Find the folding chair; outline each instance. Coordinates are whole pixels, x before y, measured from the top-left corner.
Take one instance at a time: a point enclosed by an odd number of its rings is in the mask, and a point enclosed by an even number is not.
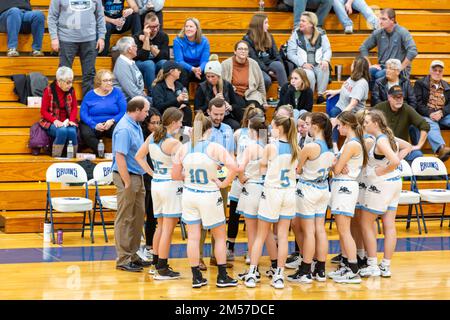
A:
[[[412,213],[412,208],[414,205],[418,227],[419,234],[422,234],[421,229],[419,213],[418,209],[418,205],[420,205],[420,200],[421,198],[419,193],[413,191],[413,185],[412,178],[413,174],[410,166],[407,161],[403,160],[398,168],[401,177],[410,177],[410,190],[402,190],[399,201],[399,205],[408,205],[408,213],[407,220],[406,229],[410,228],[411,217]],[[427,229],[422,209],[420,206],[420,213],[422,218],[424,231],[427,233]]]
[[[450,202],[450,187],[446,168],[444,163],[439,159],[435,157],[418,157],[413,161],[411,166],[413,175],[413,182],[414,190],[420,194],[421,200],[419,206],[423,216],[422,203],[433,204],[443,204],[443,208],[440,220],[441,220],[440,226],[442,227],[445,213],[446,203]],[[429,189],[419,188],[416,177],[420,176],[445,176],[446,185],[446,189]],[[423,217],[423,221],[425,224],[425,220]],[[450,220],[450,217],[445,218]]]
[[[55,223],[54,220],[53,211],[65,213],[72,212],[82,212],[84,213],[82,225],[82,229],[65,229],[71,231],[82,231],[82,236],[83,238],[86,224],[86,216],[88,213],[91,236],[91,240],[93,244],[93,229],[90,210],[91,211],[94,203],[89,199],[88,188],[88,181],[86,172],[81,166],[75,163],[54,163],[46,170],[47,196],[45,218],[46,221],[49,214],[50,217],[52,240],[55,245],[54,224],[76,224],[73,222],[61,222]],[[51,197],[51,183],[70,183],[85,184],[85,197]]]
[[[107,196],[101,196],[100,193],[99,185],[106,185],[112,183],[112,162],[100,162],[95,166],[93,173],[93,177],[95,184],[95,200],[93,214],[93,228],[95,225],[95,218],[97,210],[98,209],[100,213],[101,220],[101,224],[103,228],[105,242],[108,242],[108,237],[106,232],[106,228],[104,219],[103,208],[112,210],[117,211],[117,195]]]

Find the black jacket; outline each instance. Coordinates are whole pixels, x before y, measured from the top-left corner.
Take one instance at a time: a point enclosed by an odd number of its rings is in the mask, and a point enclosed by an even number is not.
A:
[[[2,0],[4,1],[0,1],[0,13],[2,13],[7,10],[14,7],[28,11],[32,10],[30,3],[30,0]]]
[[[161,60],[170,60],[169,45],[169,38],[167,34],[160,30],[151,41],[150,39],[151,45],[156,45],[160,51],[156,57],[149,58],[150,51],[143,49],[143,42],[139,38],[139,36],[145,34],[142,32],[138,35],[134,35],[133,37],[138,48],[137,55],[134,59],[136,61],[142,61],[153,60],[155,63]]]
[[[155,85],[153,88],[153,105],[162,115],[167,108],[172,107],[179,107],[182,105],[177,100],[177,96],[178,96],[177,92],[182,90],[183,86],[181,82],[177,81],[175,83],[175,92],[168,88],[164,80]]]
[[[313,107],[313,92],[309,87],[301,92],[300,96],[296,102],[295,97],[295,88],[288,83],[281,87],[280,94],[280,98],[278,103],[277,108],[282,105],[288,104],[292,105],[294,109],[305,110],[311,112]]]
[[[195,97],[194,104],[194,111],[201,110],[206,113],[208,107],[209,101],[214,98],[213,90],[212,86],[206,80],[198,86]],[[235,92],[231,83],[223,79],[223,94],[224,98],[234,109],[239,107]]]
[[[417,111],[423,116],[429,117],[430,111],[427,105],[428,103],[430,92],[430,77],[429,75],[425,77],[416,81],[414,87],[414,91],[417,101]],[[446,81],[442,80],[443,88],[444,86],[445,105],[443,109],[444,116],[450,114],[450,85]]]
[[[376,80],[374,87],[372,91],[371,100],[371,107],[377,104],[388,100],[388,81],[386,77]],[[417,103],[413,88],[409,80],[402,76],[400,76],[399,80],[399,84],[402,88],[404,99],[406,103],[415,109],[417,108]]]
[[[249,45],[249,57],[253,59],[258,62],[258,64],[263,72],[268,73],[269,71],[269,66],[272,62],[277,61],[281,61],[279,53],[277,48],[276,43],[272,35],[270,34],[272,41],[272,47],[264,51],[260,51],[256,49],[254,42],[250,38],[248,33],[243,38]]]

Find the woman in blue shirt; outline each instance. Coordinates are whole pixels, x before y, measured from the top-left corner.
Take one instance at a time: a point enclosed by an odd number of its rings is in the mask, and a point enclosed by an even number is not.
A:
[[[202,31],[198,19],[194,18],[187,18],[183,28],[175,39],[173,44],[174,60],[181,65],[183,69],[180,80],[186,88],[189,88],[189,82],[195,81],[200,82],[205,80],[204,71],[205,66],[209,59],[210,53],[210,45],[208,39],[202,35]]]
[[[94,81],[94,89],[88,92],[83,99],[80,110],[80,130],[82,139],[86,145],[92,149],[98,156],[98,144],[100,138],[106,136],[111,138],[115,126],[125,113],[127,103],[124,95],[120,89],[114,88],[112,84],[114,76],[109,70],[99,70],[96,75]]]

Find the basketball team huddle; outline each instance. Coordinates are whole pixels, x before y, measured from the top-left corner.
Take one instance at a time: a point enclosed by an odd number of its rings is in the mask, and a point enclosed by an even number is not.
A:
[[[241,279],[247,288],[256,288],[261,279],[259,263],[265,244],[272,266],[264,273],[271,279],[270,284],[277,289],[283,289],[286,282],[311,283],[329,278],[338,283],[361,283],[362,277],[391,276],[390,265],[396,244],[395,217],[403,182],[397,169],[401,161],[412,149],[409,143],[395,137],[388,127],[383,113],[376,110],[361,110],[357,114],[346,110],[331,120],[325,113],[306,113],[301,115],[297,123],[288,108],[279,107],[268,127],[262,109],[248,106],[241,127],[234,134],[235,154],[231,154],[224,146],[209,139],[215,124],[201,112],[196,115],[189,142],[182,144],[176,135],[182,126],[183,113],[178,108],[168,108],[162,116],[161,124],[147,139],[136,155],[136,159],[145,171],[153,177],[151,193],[161,239],[158,246],[156,269],[151,271],[157,280],[177,279],[181,276],[168,265],[171,237],[175,226],[180,218],[187,228],[187,254],[192,273],[192,287],[199,288],[208,284],[199,267],[201,228],[211,230],[218,273],[216,285],[220,287],[235,287]],[[244,216],[248,241],[249,268],[234,279],[227,272],[226,219],[222,191],[230,186],[229,198],[238,199],[236,214]],[[328,240],[324,225],[328,207],[335,219],[339,235],[342,259],[337,270],[326,273],[325,267],[328,250]],[[284,273],[288,251],[288,236],[292,228],[301,256],[296,272],[285,277]],[[384,244],[384,257],[379,265],[377,259],[376,220],[380,216],[383,222]],[[337,129],[344,140],[339,152],[333,152],[332,131]],[[147,154],[152,159],[153,171],[147,163]],[[222,177],[217,174],[224,171],[227,175]]]

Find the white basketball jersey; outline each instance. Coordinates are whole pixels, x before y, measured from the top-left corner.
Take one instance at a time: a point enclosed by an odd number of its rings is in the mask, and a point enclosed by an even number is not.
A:
[[[184,186],[195,190],[214,191],[218,190],[218,187],[214,181],[217,177],[218,162],[214,160],[207,155],[207,147],[217,143],[206,141],[199,141],[194,148],[189,144],[188,152],[182,161],[185,177]]]
[[[237,141],[236,154],[237,155],[236,159],[238,163],[239,164],[240,164],[242,159],[243,153],[248,145],[253,142],[252,141],[248,134],[248,128],[241,128],[239,132],[239,136]]]
[[[291,163],[292,156],[292,152],[290,144],[284,141],[278,140],[278,141],[271,143],[276,146],[277,151],[277,155],[273,159],[268,161],[268,165],[264,185],[265,187],[274,188],[295,188],[296,182],[296,168],[298,163],[298,159]]]
[[[166,154],[161,148],[162,145],[165,140],[171,136],[166,134],[166,137],[162,139],[159,143],[155,143],[153,136],[150,138],[149,147],[149,152],[153,165],[153,170],[154,172],[153,179],[171,180],[172,178],[171,176],[172,172],[173,164],[171,155]]]
[[[359,143],[360,147],[360,152],[358,156],[354,156],[349,159],[346,165],[348,169],[348,173],[346,174],[342,174],[342,173],[335,176],[335,178],[342,179],[349,179],[354,180],[360,175],[363,165],[364,156],[363,155],[363,151],[360,140],[357,138],[352,138],[347,142],[343,145],[338,155],[338,159],[341,156],[343,148],[344,148],[345,144],[351,141],[356,141]]]
[[[260,162],[259,164],[261,158],[257,158],[257,159],[249,161],[245,169],[245,175],[249,178],[248,182],[259,183],[265,182],[264,181],[264,177],[261,171],[260,164]]]
[[[374,171],[375,167],[387,167],[389,164],[389,160],[384,156],[379,157],[381,156],[375,154],[375,151],[378,140],[383,137],[387,138],[388,137],[384,134],[380,134],[376,139],[368,153],[368,158],[367,171],[369,175],[369,171],[370,172],[374,174]],[[382,176],[382,178],[386,179],[398,177],[400,172],[396,169]],[[398,143],[396,143],[397,145],[397,151],[394,153],[398,154]]]
[[[328,147],[325,141],[321,140],[316,140],[310,143],[315,143],[319,145],[321,150],[319,155],[316,159],[310,160],[306,160],[301,174],[300,179],[304,181],[315,182],[325,182],[328,177],[330,168],[332,165],[334,159],[334,155],[332,151]]]

